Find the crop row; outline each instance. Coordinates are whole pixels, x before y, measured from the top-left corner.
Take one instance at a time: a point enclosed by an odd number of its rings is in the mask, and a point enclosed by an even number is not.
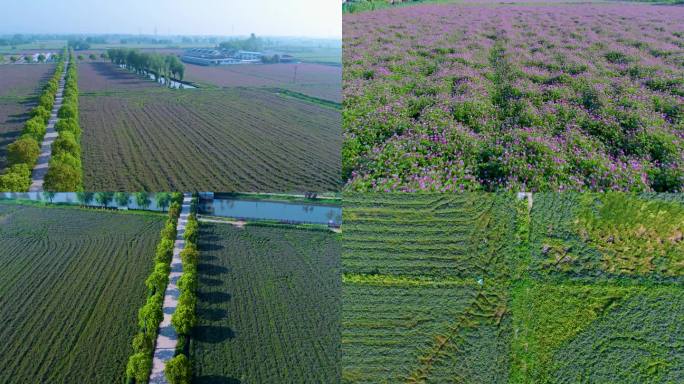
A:
[[[0,261],[4,267],[0,270],[0,315],[3,320],[0,335],[4,341],[0,346],[0,383],[48,382],[53,383],[120,383],[123,378],[127,356],[130,352],[129,341],[136,331],[133,321],[137,309],[145,300],[145,291],[142,282],[152,262],[146,255],[153,251],[162,222],[157,214],[134,214],[67,207],[34,207],[18,204],[0,204]]]
[[[52,143],[52,152],[47,173],[45,177],[45,189],[52,191],[66,191],[71,192],[83,189],[80,140],[81,136],[81,129],[79,125],[79,100],[77,65],[73,52],[71,50],[69,64],[67,70],[62,105],[58,113],[58,119],[55,128],[58,133],[58,138]]]
[[[37,161],[41,151],[41,145],[47,129],[47,125],[50,119],[56,95],[59,89],[59,83],[64,70],[64,59],[66,55],[66,51],[61,55],[53,76],[44,87],[43,92],[38,99],[38,104],[30,113],[32,117],[26,121],[20,137],[8,146],[7,160],[9,165],[0,176],[0,191],[26,191],[30,188],[32,170]]]
[[[168,282],[176,235],[176,227],[181,208],[182,194],[174,193],[169,207],[168,218],[161,232],[161,239],[156,248],[154,260],[154,267],[151,273],[145,281],[148,291],[148,296],[145,305],[138,311],[138,331],[132,342],[133,352],[129,357],[126,369],[126,376],[129,383],[148,383],[152,366],[155,343],[157,337],[159,325],[163,319],[163,304],[165,292]]]
[[[247,225],[242,229],[226,224],[202,223],[200,227],[199,244],[201,259],[198,265],[199,280],[197,309],[198,325],[194,327],[191,342],[193,370],[193,382],[228,382],[232,381],[274,383],[278,382],[305,383],[311,382],[330,383],[339,382],[340,372],[340,265],[340,245],[338,235],[325,231],[303,230],[282,225],[278,226]]]

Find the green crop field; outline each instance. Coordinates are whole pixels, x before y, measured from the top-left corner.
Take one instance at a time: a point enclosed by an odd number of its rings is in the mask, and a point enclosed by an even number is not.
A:
[[[680,195],[634,195],[616,194],[535,194],[531,211],[526,200],[516,202],[515,195],[467,194],[449,195],[427,194],[345,194],[343,217],[343,383],[678,383],[684,381],[684,270],[684,204]]]
[[[341,186],[341,119],[340,110],[269,91],[245,88],[170,90],[106,63],[89,63],[79,66],[80,108],[80,124],[83,130],[82,149],[85,190],[153,190],[213,190],[225,192],[274,192],[337,191]]]
[[[517,283],[513,291],[512,311],[516,333],[512,346],[514,359],[511,372],[512,383],[546,382],[551,383],[598,382],[631,383],[676,383],[684,381],[684,260],[684,203],[680,195],[578,194],[536,194],[531,216],[530,246],[531,256],[527,277]]]
[[[340,339],[340,251],[338,236],[327,231],[307,230],[277,226],[272,227],[248,225],[242,230],[227,224],[201,223],[199,236],[200,262],[198,266],[199,280],[197,313],[199,320],[191,338],[191,357],[193,364],[194,383],[332,383],[339,380]]]
[[[509,363],[508,344],[511,332],[511,322],[506,310],[509,278],[517,259],[515,232],[516,213],[514,195],[456,194],[345,194],[343,212],[344,231],[343,252],[344,283],[343,288],[343,383],[414,383],[473,382],[502,383],[506,381]]]
[[[144,282],[153,263],[154,251],[164,219],[162,215],[115,213],[74,208],[34,207],[0,202],[0,317],[2,324],[0,331],[0,383],[120,383],[125,373],[126,360],[131,351],[130,341],[137,330],[137,310],[145,302],[146,290]]]

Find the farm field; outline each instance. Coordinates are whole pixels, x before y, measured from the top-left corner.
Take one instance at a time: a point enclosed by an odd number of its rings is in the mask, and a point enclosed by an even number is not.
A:
[[[0,383],[46,382],[57,383],[120,383],[125,375],[126,361],[131,351],[130,341],[137,330],[137,310],[145,301],[147,290],[144,283],[153,263],[154,251],[164,219],[162,215],[115,213],[74,208],[38,207],[0,202],[0,262],[4,266],[0,271],[0,314],[4,322],[0,332],[3,342],[0,346]]]
[[[437,383],[448,382],[529,383],[618,382],[622,383],[679,382],[683,380],[684,298],[684,250],[682,235],[684,200],[680,194],[534,194],[531,212],[525,200],[515,202],[515,194],[381,194],[344,193],[342,373],[344,383],[413,382]]]
[[[340,279],[340,249],[337,235],[324,231],[296,229],[285,226],[267,226],[247,225],[243,230],[228,224],[201,223],[199,238],[200,262],[198,266],[199,282],[197,311],[199,324],[192,330],[190,355],[193,362],[193,383],[233,383],[315,382],[330,383],[339,381]]]
[[[343,86],[343,175],[349,190],[451,191],[455,190],[600,191],[606,190],[680,192],[684,179],[682,128],[684,121],[684,33],[680,21],[684,16],[683,7],[640,4],[536,4],[427,4],[344,15]]]
[[[251,89],[222,89],[170,90],[153,85],[149,90],[125,75],[106,76],[85,68],[96,64],[83,64],[79,84],[83,91],[79,98],[83,154],[84,184],[85,190],[200,190],[277,192],[334,191],[340,187],[340,153],[341,141],[339,111],[266,91]],[[126,91],[129,84],[133,92]]]
[[[34,65],[0,65],[0,172],[6,167],[6,154],[7,146],[13,142],[20,134],[23,127],[23,123],[29,118],[28,113],[35,104],[35,99],[39,94],[41,88],[54,72],[55,64],[36,64]]]
[[[340,103],[342,99],[341,90],[341,84],[342,70],[341,66],[334,66],[308,63],[284,64],[251,65],[202,66],[187,64],[185,79],[195,82],[207,83],[223,87],[260,87],[281,88],[305,94],[314,97]]]
[[[612,193],[603,195],[591,194],[535,194],[530,239],[531,256],[529,274],[515,285],[511,307],[515,329],[519,331],[512,344],[514,360],[511,372],[511,383],[546,382],[550,383],[589,382],[611,382],[632,383],[655,382],[681,382],[684,378],[684,351],[681,341],[684,337],[684,305],[682,283],[684,276],[684,247],[681,239],[684,207],[681,195],[629,195]]]
[[[515,237],[516,210],[513,196],[472,194],[359,194],[345,193],[343,212],[343,312],[342,349],[343,383],[417,382],[438,383],[447,381],[505,383],[509,366],[508,344],[511,333],[511,320],[505,310],[510,279],[517,256]]]

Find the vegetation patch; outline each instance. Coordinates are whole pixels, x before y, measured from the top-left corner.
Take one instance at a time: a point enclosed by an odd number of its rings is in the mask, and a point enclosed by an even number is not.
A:
[[[284,226],[258,226],[248,225],[242,229],[228,224],[200,223],[198,244],[201,256],[198,266],[197,316],[198,322],[191,335],[191,348],[193,383],[238,382],[338,382],[340,377],[339,363],[340,359],[340,252],[339,235],[330,232],[301,230]]]
[[[0,270],[0,316],[3,320],[0,336],[4,340],[0,347],[0,382],[59,382],[82,383],[89,382],[114,383],[123,382],[127,356],[131,353],[130,341],[136,331],[135,321],[137,308],[145,302],[145,274],[152,265],[151,256],[159,239],[157,234],[163,225],[162,217],[156,214],[134,214],[88,209],[52,207],[35,207],[0,202],[0,261],[4,267]]]

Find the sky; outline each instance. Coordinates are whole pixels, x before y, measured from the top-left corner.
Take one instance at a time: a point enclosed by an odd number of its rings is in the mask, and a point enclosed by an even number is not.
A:
[[[85,34],[111,33],[142,34],[154,35],[156,30],[158,35],[245,35],[252,33],[263,36],[341,37],[341,1],[337,0],[109,0],[12,0],[3,3],[0,27],[0,34],[28,33]]]

